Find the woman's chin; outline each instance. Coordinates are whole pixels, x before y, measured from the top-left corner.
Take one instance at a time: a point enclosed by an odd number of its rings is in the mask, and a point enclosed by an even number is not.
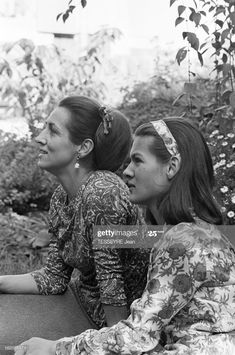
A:
[[[49,168],[47,163],[46,165],[46,161],[45,163],[42,159],[39,159],[37,164],[41,169],[48,170]]]

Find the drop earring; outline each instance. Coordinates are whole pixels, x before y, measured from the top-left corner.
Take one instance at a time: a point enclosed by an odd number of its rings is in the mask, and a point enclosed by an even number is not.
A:
[[[79,162],[80,158],[80,154],[78,152],[76,159],[75,166],[74,164],[75,169],[78,169],[80,166]]]

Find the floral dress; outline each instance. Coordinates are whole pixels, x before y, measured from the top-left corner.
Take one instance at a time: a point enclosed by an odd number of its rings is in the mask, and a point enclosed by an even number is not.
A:
[[[75,294],[78,301],[82,305],[91,321],[99,328],[106,324],[104,311],[102,304],[117,306],[129,306],[135,298],[140,297],[145,286],[149,261],[149,249],[116,249],[112,248],[94,249],[92,245],[93,239],[93,225],[136,225],[145,223],[138,209],[129,202],[129,192],[127,187],[121,179],[113,173],[106,171],[97,171],[90,174],[85,184],[81,186],[75,198],[68,202],[68,196],[60,185],[52,196],[49,214],[49,231],[51,235],[50,247],[46,265],[41,269],[31,273],[36,282],[40,295],[60,294],[65,291],[70,281],[73,269],[78,269],[80,278],[74,279],[70,285]]]
[[[95,355],[113,354],[185,355],[235,355],[235,335],[231,332],[235,330],[235,252],[233,247],[215,226],[196,218],[194,223],[181,223],[175,226],[166,227],[162,236],[152,250],[147,285],[141,298],[135,300],[131,306],[131,314],[127,320],[121,321],[112,327],[99,330],[88,330],[78,336],[60,339],[57,343],[56,355],[71,355],[84,354]]]

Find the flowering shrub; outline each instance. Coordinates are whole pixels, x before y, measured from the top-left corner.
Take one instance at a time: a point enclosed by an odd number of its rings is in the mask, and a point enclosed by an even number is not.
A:
[[[231,132],[222,134],[219,130],[214,130],[209,136],[207,140],[210,147],[213,159],[215,175],[216,179],[216,188],[215,193],[216,197],[221,205],[221,209],[224,216],[225,224],[235,224],[235,160],[235,134]]]

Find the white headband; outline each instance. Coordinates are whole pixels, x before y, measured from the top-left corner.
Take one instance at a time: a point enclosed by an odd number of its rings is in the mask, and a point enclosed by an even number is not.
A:
[[[177,143],[175,139],[169,129],[165,122],[162,120],[158,120],[156,121],[152,121],[150,122],[153,126],[155,130],[162,139],[164,143],[166,148],[170,154],[172,156],[176,156],[180,157],[180,155]]]

